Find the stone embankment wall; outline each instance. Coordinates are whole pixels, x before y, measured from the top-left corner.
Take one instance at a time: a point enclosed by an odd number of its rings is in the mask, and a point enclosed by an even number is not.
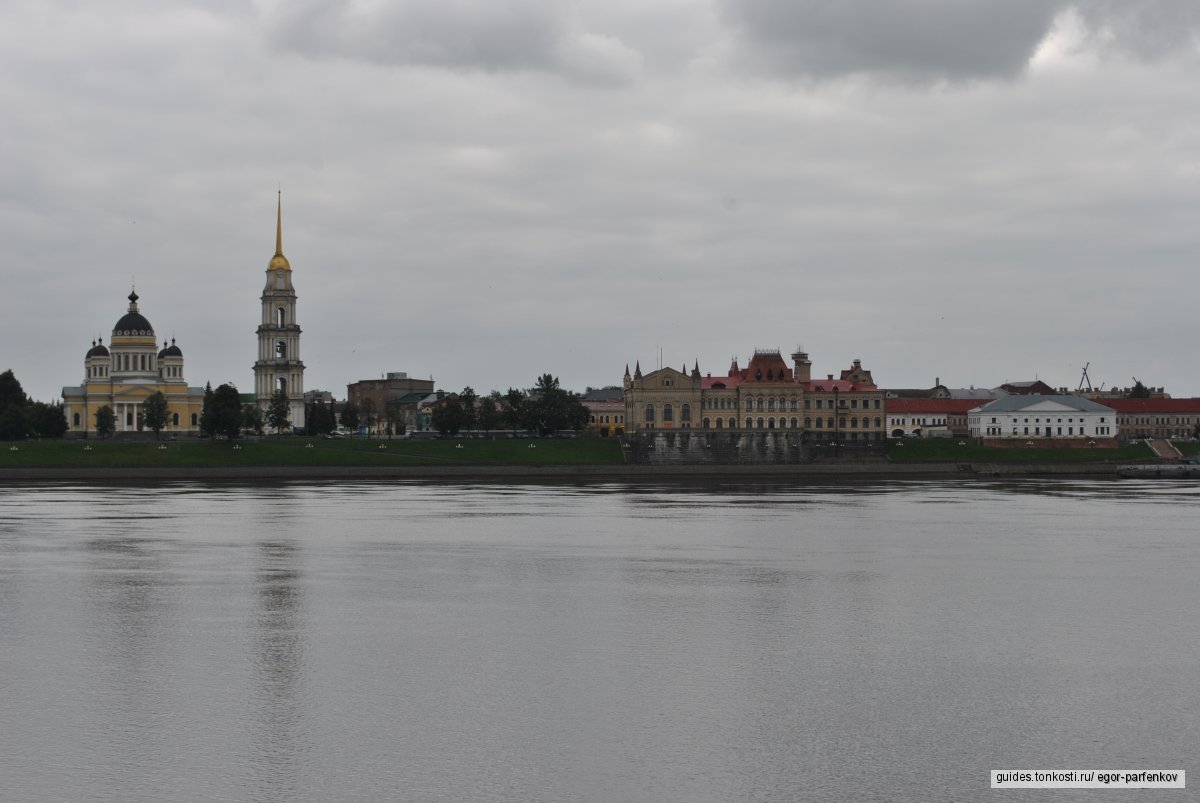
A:
[[[866,461],[879,463],[883,454],[883,446],[856,445],[830,446],[802,444],[799,434],[782,431],[756,431],[752,432],[722,431],[661,432],[631,435],[625,443],[630,463],[637,465],[791,465],[820,462],[834,457],[840,462]]]

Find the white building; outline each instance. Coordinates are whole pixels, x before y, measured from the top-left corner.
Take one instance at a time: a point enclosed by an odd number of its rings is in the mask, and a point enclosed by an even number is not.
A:
[[[1114,438],[1116,433],[1116,410],[1081,397],[1068,395],[1011,395],[970,410],[968,420],[971,437],[1028,439],[1035,438],[1071,439]]]

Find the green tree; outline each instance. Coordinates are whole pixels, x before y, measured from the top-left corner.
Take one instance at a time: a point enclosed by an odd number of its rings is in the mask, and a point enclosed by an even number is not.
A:
[[[330,405],[320,400],[316,400],[306,406],[306,413],[305,418],[306,430],[309,435],[320,436],[333,431],[336,427],[336,421]]]
[[[271,398],[266,413],[266,422],[276,430],[276,434],[281,434],[282,430],[290,424],[290,402],[285,392],[278,388]]]
[[[17,380],[13,371],[9,369],[0,374],[0,439],[10,440],[24,438],[27,431],[27,422],[25,414],[25,410],[28,400],[19,381]]]
[[[443,435],[456,435],[464,426],[466,417],[462,403],[457,395],[449,395],[434,407],[431,416],[431,423],[434,429]]]
[[[1135,380],[1135,384],[1129,393],[1128,398],[1150,398],[1150,390],[1139,380]]]
[[[499,402],[501,397],[497,391],[480,399],[478,405],[476,427],[482,430],[489,431],[499,428],[501,422]]]
[[[257,435],[262,435],[264,428],[264,417],[262,409],[255,403],[248,403],[243,405],[242,410],[242,428],[253,432]]]
[[[99,437],[104,438],[111,436],[115,432],[116,418],[115,412],[110,406],[105,405],[96,410],[95,416],[96,432]]]
[[[206,383],[202,411],[200,417],[199,426],[201,433],[211,438],[216,433],[215,418],[215,409],[213,405],[214,392],[210,382]]]
[[[42,438],[52,438],[61,437],[67,431],[67,424],[62,403],[46,403],[38,401],[28,401],[23,407],[9,407],[20,412],[23,420],[20,437],[32,436]]]
[[[166,426],[168,419],[168,402],[165,395],[159,391],[146,398],[141,405],[144,425],[153,431],[157,439],[162,429]]]
[[[358,407],[351,401],[347,401],[342,408],[340,416],[340,422],[342,426],[352,431],[357,431],[359,427],[359,414]]]
[[[236,438],[240,432],[242,419],[242,409],[240,395],[234,385],[226,383],[219,386],[213,392],[211,400],[211,422],[214,435],[223,435],[232,440]]]
[[[474,389],[467,385],[459,395],[459,400],[462,410],[462,429],[471,430],[477,428],[477,408],[478,396]]]
[[[529,406],[525,393],[518,389],[510,388],[501,398],[500,403],[502,419],[507,426],[514,431],[528,428]]]
[[[575,430],[586,426],[590,415],[579,396],[561,388],[559,380],[550,374],[545,374],[539,377],[533,392],[532,413],[530,417],[531,427],[543,435],[552,433],[558,430]]]
[[[9,369],[0,374],[0,413],[11,407],[22,407],[29,401],[19,381],[12,370]]]

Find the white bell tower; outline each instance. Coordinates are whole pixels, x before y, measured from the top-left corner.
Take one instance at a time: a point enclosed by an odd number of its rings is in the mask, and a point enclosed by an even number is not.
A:
[[[289,399],[290,409],[289,419],[293,428],[305,428],[305,415],[303,381],[304,365],[300,358],[300,329],[296,316],[296,295],[292,281],[292,269],[282,250],[281,192],[278,196],[276,250],[267,267],[267,280],[262,296],[262,319],[258,330],[258,357],[254,365],[255,379],[255,394],[259,408],[266,412],[275,393],[281,389]]]

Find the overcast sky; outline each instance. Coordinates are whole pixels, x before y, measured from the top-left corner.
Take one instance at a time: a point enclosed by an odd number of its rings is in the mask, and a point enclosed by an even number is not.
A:
[[[1200,4],[1190,0],[909,0],[524,0],[294,1],[3,0],[0,17],[0,370],[11,367],[32,397],[49,400],[83,379],[83,353],[122,316],[132,279],[160,339],[178,338],[190,384],[232,382],[251,391],[264,271],[274,249],[276,189],[283,188],[284,250],[294,269],[307,387],[344,394],[346,383],[403,370],[451,390],[528,386],[547,371],[575,390],[619,382],[626,364],[692,366],[717,375],[758,348],[807,349],[816,375],[837,372],[859,357],[885,387],[982,386],[1035,378],[1075,388],[1085,362],[1094,383],[1164,385],[1174,396],[1200,395],[1197,294],[1200,289]]]

